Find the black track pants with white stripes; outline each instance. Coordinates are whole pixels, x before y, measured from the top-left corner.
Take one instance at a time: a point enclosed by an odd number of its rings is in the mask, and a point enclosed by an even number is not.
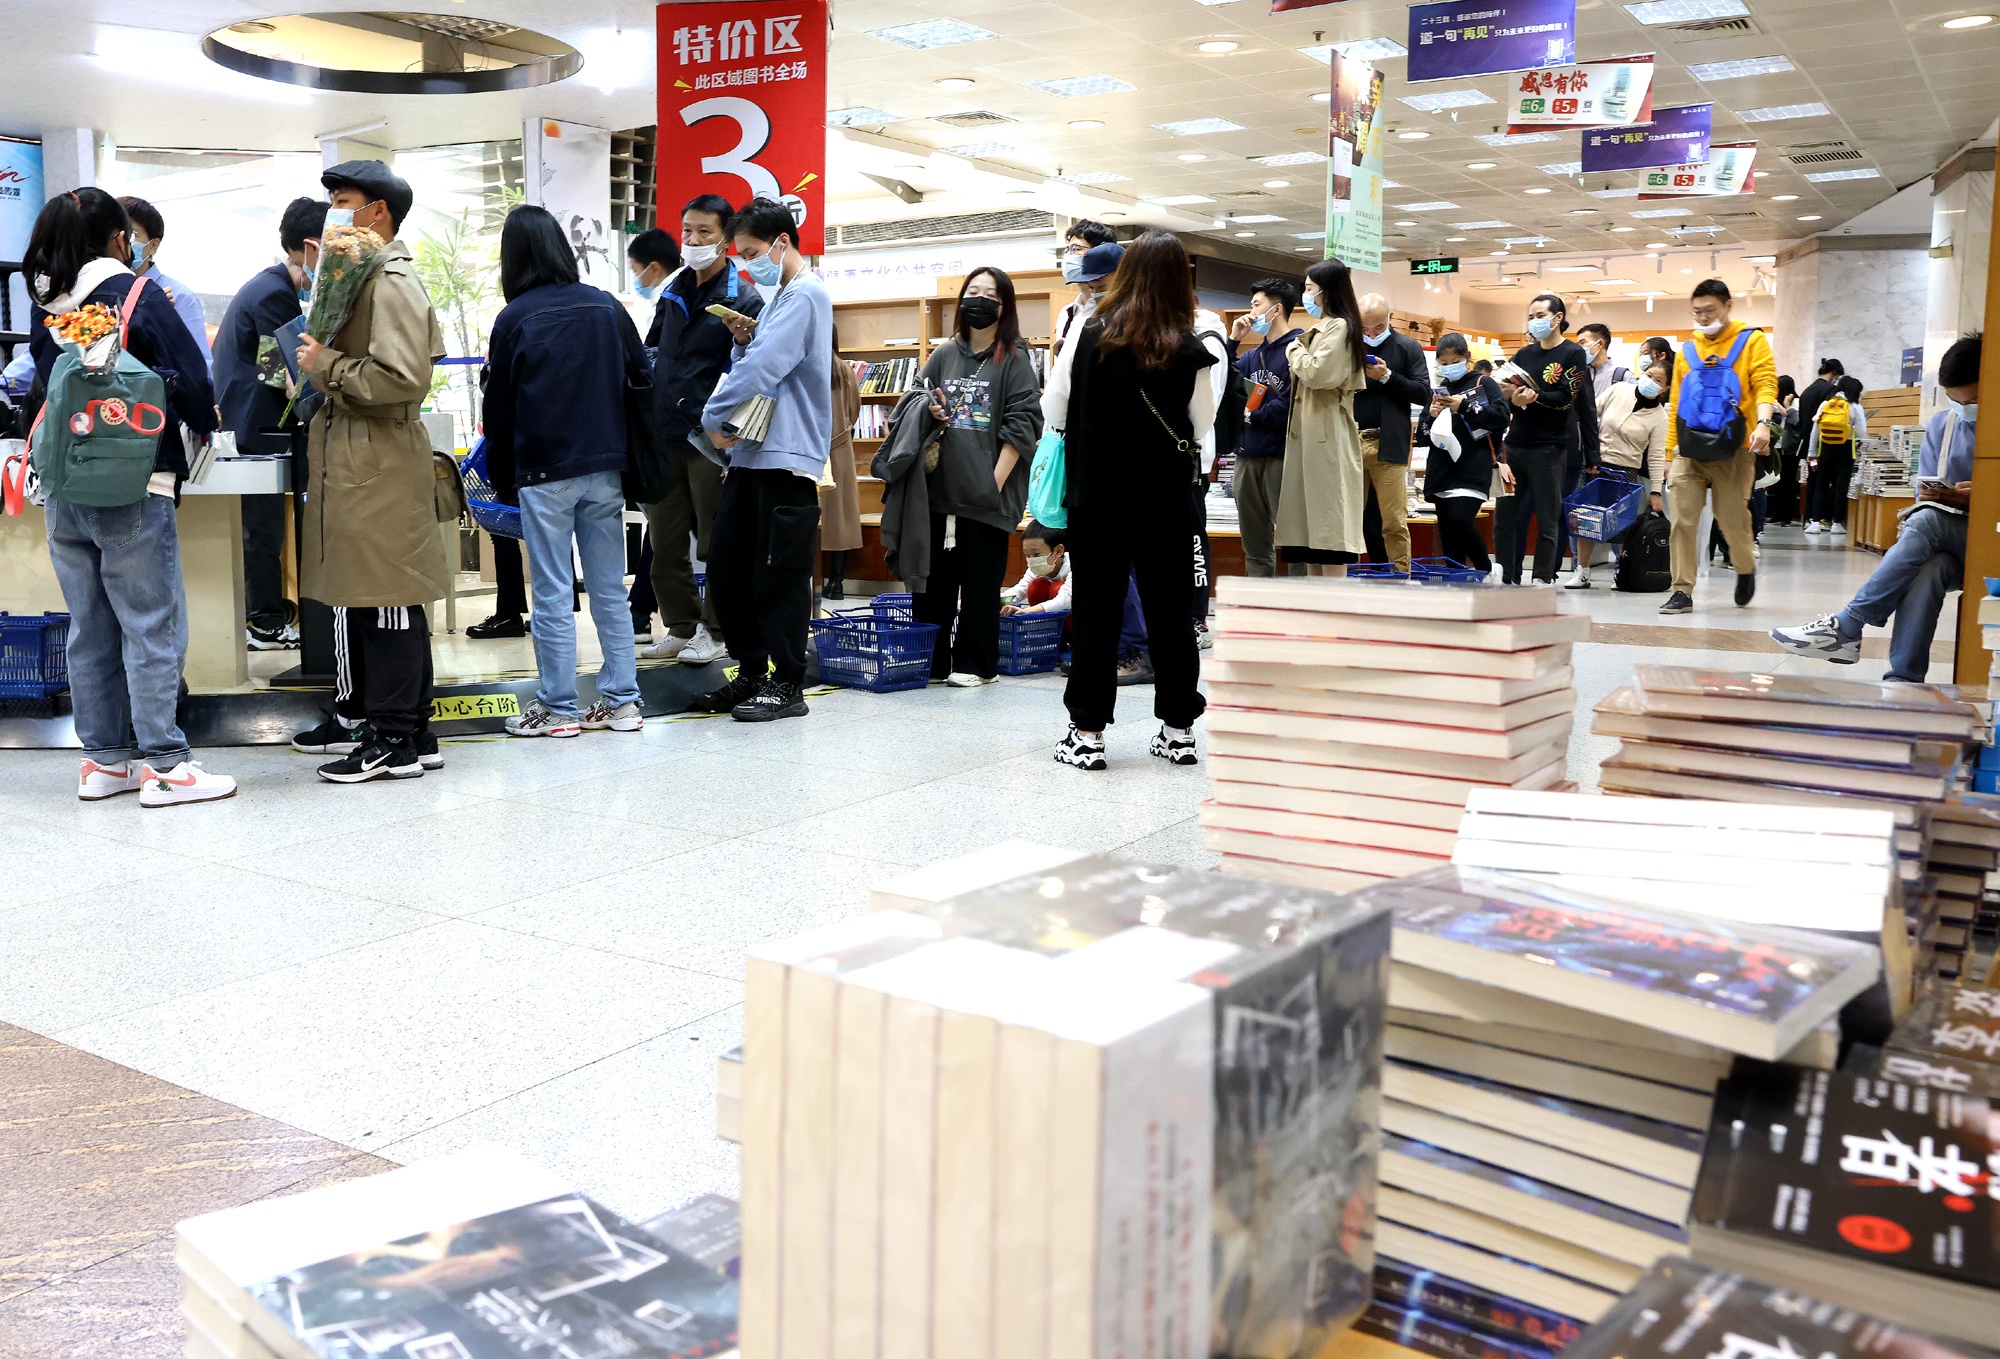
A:
[[[336,712],[349,722],[368,721],[383,737],[405,739],[428,727],[433,689],[433,672],[426,613],[422,606],[333,608],[336,673]]]

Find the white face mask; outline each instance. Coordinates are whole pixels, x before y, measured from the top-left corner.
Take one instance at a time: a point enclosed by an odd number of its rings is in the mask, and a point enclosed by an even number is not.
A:
[[[1556,323],[1553,316],[1543,315],[1529,318],[1527,322],[1527,330],[1530,336],[1538,341],[1546,338],[1556,330]]]
[[[1709,322],[1694,321],[1694,329],[1705,337],[1714,337],[1723,327],[1725,321],[1717,320]]]
[[[1635,384],[1638,395],[1649,400],[1656,398],[1660,395],[1661,391],[1660,385],[1649,377],[1641,377]]]
[[[1079,281],[1083,267],[1081,255],[1065,254],[1059,259],[1059,268],[1065,282],[1073,285]]]
[[[707,268],[714,264],[721,254],[721,246],[714,244],[707,245],[684,245],[682,251],[684,263],[690,268],[698,272]]]
[[[1049,556],[1029,556],[1024,561],[1029,572],[1037,577],[1047,577],[1053,574],[1056,569],[1056,565]]]
[[[1949,406],[1962,422],[1969,424],[1975,424],[1979,402],[1963,403],[1949,400]]]
[[[1378,347],[1385,342],[1389,336],[1390,332],[1386,327],[1379,335],[1368,335],[1364,332],[1363,338],[1366,345],[1372,348]]]

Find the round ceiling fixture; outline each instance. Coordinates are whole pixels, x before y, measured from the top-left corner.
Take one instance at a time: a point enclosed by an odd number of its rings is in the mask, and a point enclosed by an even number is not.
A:
[[[1255,237],[1257,233],[1253,231],[1246,230],[1234,233],[1237,238],[1250,238]]]
[[[1629,233],[1636,232],[1638,229],[1630,226],[1617,226],[1609,229],[1614,233]]]
[[[1106,125],[1103,120],[1085,119],[1070,121],[1066,126],[1073,130],[1083,131],[1101,128]]]
[[[1788,202],[1797,201],[1800,195],[1794,194],[1775,195],[1772,202]]]
[[[1800,216],[1797,220],[1803,222],[1815,222],[1823,219],[1820,215],[1814,214]]]
[[[1467,241],[1469,238],[1461,236],[1446,238],[1446,243],[1461,243]]]
[[[1397,134],[1400,140],[1419,140],[1428,139],[1431,135],[1427,131],[1417,130],[1401,131]]]
[[[934,87],[949,91],[962,91],[976,87],[977,82],[971,78],[961,77],[948,77],[934,80]]]
[[[1239,49],[1241,43],[1231,40],[1220,39],[1201,42],[1197,50],[1206,54],[1221,54],[1233,52]]]
[[[1950,30],[1977,28],[1993,23],[1996,16],[1982,14],[1972,14],[1949,19],[1942,24],[1943,28]]]
[[[1491,170],[1497,168],[1497,163],[1489,161],[1468,163],[1465,168],[1470,171],[1482,171]]]
[[[1309,97],[1316,102],[1330,102],[1331,98],[1331,91],[1319,91],[1314,93]]]
[[[375,94],[468,94],[533,88],[566,79],[584,68],[583,55],[556,38],[504,22],[470,16],[396,12],[330,12],[246,21],[210,33],[201,44],[206,57],[227,69],[267,80],[319,90]]]
[[[1183,153],[1177,156],[1180,161],[1192,163],[1205,161],[1209,158],[1204,153]]]
[[[1663,251],[1671,248],[1667,243],[1650,243],[1644,248],[1650,251]]]
[[[1553,191],[1546,187],[1532,187],[1522,191],[1526,194],[1531,195],[1544,195]]]
[[[1290,187],[1290,181],[1278,179],[1263,182],[1263,187],[1267,189],[1282,189]]]

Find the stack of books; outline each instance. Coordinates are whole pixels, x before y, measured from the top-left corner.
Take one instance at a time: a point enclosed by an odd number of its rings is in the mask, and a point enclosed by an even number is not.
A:
[[[1437,1354],[1466,1355],[1427,1342],[1408,1314],[1516,1347],[1518,1359],[1547,1359],[1580,1329],[1600,1319],[1660,1256],[1688,1253],[1685,1225],[1715,1094],[1740,1054],[1832,1067],[1838,1050],[1835,1014],[1879,976],[1878,951],[1844,939],[1677,915],[1585,896],[1534,880],[1450,866],[1355,892],[1354,903],[1391,909],[1394,923],[1383,1095],[1375,1305],[1363,1325]]]
[[[391,1354],[419,1359],[483,1359],[554,1354],[702,1359],[726,1353],[736,1345],[738,1288],[729,1274],[685,1248],[719,1247],[713,1212],[670,1214],[663,1220],[682,1245],[624,1220],[512,1152],[483,1148],[375,1176],[186,1220],[176,1227],[181,1300],[189,1359],[342,1359]]]
[[[1318,1355],[1365,1307],[1389,922],[1386,911],[1304,888],[1092,856],[910,911],[883,910],[752,952],[747,963],[742,1087],[744,1359],[818,1355],[1048,1356],[1255,1354],[1281,1359]]]
[[[1926,875],[1935,892],[1935,920],[1925,941],[1931,955],[1928,970],[1947,980],[1985,975],[1989,983],[1994,979],[1980,968],[1977,951],[1983,948],[1990,959],[1995,956],[1995,935],[2000,917],[1992,884],[2000,880],[2000,799],[1981,794],[1958,794],[1931,808],[1923,840]]]
[[[1344,891],[1434,866],[1450,857],[1467,792],[1478,786],[1549,788],[1563,782],[1575,701],[1570,646],[1589,637],[1588,618],[1557,614],[1553,588],[1224,577],[1218,582],[1213,659],[1207,668],[1209,765],[1215,796],[1200,810],[1205,839],[1229,871]]]

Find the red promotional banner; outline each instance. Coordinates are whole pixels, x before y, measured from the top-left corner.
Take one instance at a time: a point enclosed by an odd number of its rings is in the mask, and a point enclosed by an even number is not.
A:
[[[800,249],[809,255],[824,250],[825,127],[828,32],[827,0],[695,0],[658,6],[658,182],[661,225],[676,231],[681,206],[698,194],[713,191],[739,206],[754,196],[784,200],[800,225]]]

